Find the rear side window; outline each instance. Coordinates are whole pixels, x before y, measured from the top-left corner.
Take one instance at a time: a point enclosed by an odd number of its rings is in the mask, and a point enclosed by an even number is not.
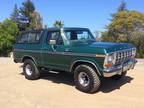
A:
[[[29,33],[28,36],[28,43],[38,43],[40,39],[41,33]]]
[[[24,33],[26,34],[22,34],[22,35],[18,37],[17,43],[28,43],[28,34]]]
[[[30,33],[25,33],[20,36],[17,41],[17,43],[38,43],[40,39],[41,35],[42,32],[28,32]]]

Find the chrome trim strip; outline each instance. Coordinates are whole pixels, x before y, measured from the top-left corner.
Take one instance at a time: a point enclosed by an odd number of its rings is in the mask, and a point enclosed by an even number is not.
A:
[[[72,67],[73,67],[75,63],[79,62],[83,62],[92,64],[96,69],[99,75],[102,76],[102,75],[97,67],[93,62],[86,60],[78,60],[74,61],[71,65],[70,70],[70,73],[72,71]]]
[[[116,71],[111,73],[103,73],[103,76],[109,78],[107,77],[111,77],[115,75],[121,75],[122,72],[119,70],[120,71]]]
[[[101,58],[105,58],[106,56],[107,55],[100,54],[96,54],[96,57]]]
[[[105,55],[103,55],[101,56],[101,54],[89,54],[89,53],[72,53],[72,52],[53,52],[53,51],[46,51],[46,50],[44,50],[41,52],[41,50],[25,50],[25,49],[14,49],[14,51],[20,51],[20,52],[33,52],[33,53],[48,53],[48,54],[56,54],[59,55],[60,54],[60,55],[68,55],[69,56],[73,55],[73,56],[97,57],[97,58],[100,58],[101,57],[102,58],[102,57],[105,57]],[[99,57],[98,55],[100,55]],[[96,55],[97,55],[97,56]]]

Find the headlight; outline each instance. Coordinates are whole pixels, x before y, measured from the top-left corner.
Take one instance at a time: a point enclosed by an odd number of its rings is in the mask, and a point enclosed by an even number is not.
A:
[[[114,54],[107,55],[104,62],[104,68],[108,68],[112,67],[115,63],[116,59],[116,53],[112,53]]]

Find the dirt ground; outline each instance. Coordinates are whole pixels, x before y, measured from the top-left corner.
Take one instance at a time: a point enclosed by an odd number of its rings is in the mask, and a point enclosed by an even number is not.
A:
[[[58,74],[53,73],[43,72],[42,75],[41,79],[33,81],[26,80],[23,74],[22,73],[21,64],[17,64],[13,63],[12,59],[8,58],[0,58],[0,108],[144,108],[144,60],[140,60],[137,64],[135,69],[128,72],[127,76],[123,78],[119,81],[114,81],[109,79],[105,79],[101,88],[99,92],[94,94],[87,94],[79,91],[75,89],[73,82],[73,78],[71,74],[65,73],[56,73]]]

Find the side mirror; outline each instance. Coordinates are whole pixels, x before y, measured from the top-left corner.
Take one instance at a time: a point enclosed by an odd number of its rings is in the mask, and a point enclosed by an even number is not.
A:
[[[56,40],[50,40],[49,43],[51,45],[56,45]]]

